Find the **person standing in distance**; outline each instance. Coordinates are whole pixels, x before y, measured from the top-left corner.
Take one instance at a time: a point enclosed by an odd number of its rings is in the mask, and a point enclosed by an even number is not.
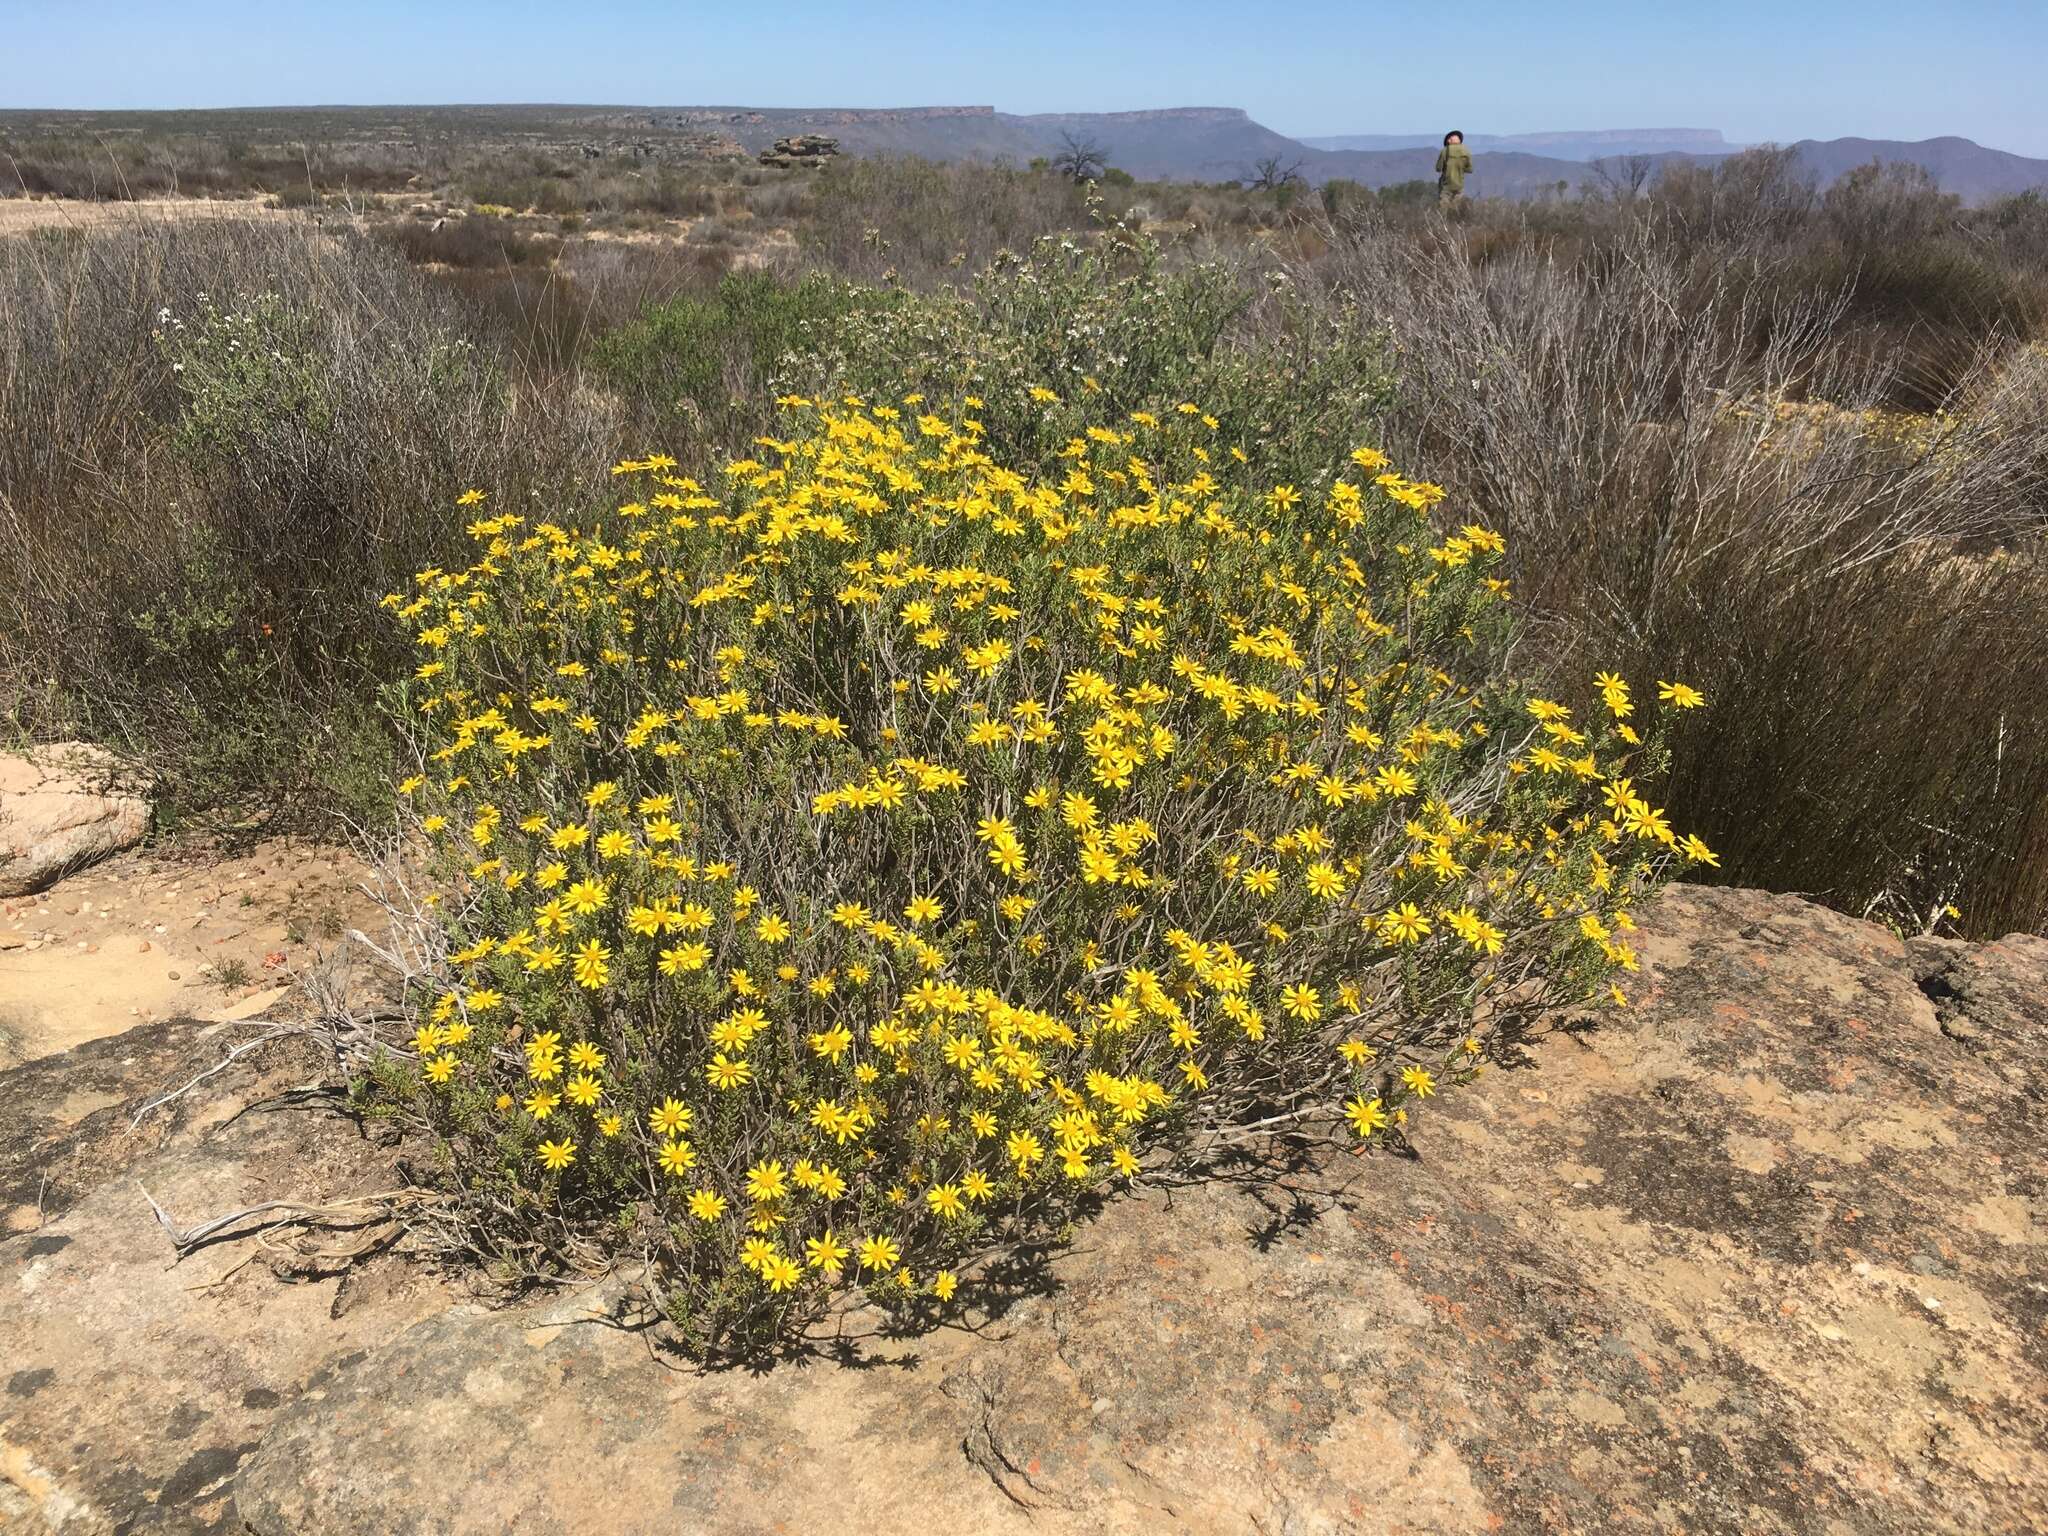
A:
[[[1464,142],[1462,132],[1454,130],[1444,135],[1443,146],[1436,161],[1440,208],[1447,212],[1464,203],[1464,179],[1472,170],[1472,157]]]

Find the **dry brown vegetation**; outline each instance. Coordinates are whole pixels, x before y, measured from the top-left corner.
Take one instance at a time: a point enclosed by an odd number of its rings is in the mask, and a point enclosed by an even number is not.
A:
[[[1369,318],[1382,340],[1353,385],[1383,446],[1511,537],[1521,595],[1550,655],[1698,682],[1715,706],[1674,758],[1673,811],[1722,851],[1728,878],[1803,891],[1916,928],[1953,897],[1975,931],[2048,925],[2048,575],[2041,552],[2048,518],[2048,205],[2030,197],[1969,211],[1898,171],[1854,177],[1819,197],[1769,153],[1682,173],[1613,199],[1476,207],[1449,225],[1406,194],[1103,185],[1101,226],[1073,184],[1034,170],[867,161],[806,178],[741,164],[632,169],[456,145],[430,174],[315,153],[252,184],[253,157],[188,155],[123,150],[124,190],[262,190],[312,209],[294,220],[142,220],[0,238],[0,689],[18,732],[82,731],[157,755],[193,813],[248,800],[367,813],[383,751],[370,686],[391,645],[368,600],[448,547],[461,488],[568,512],[600,495],[611,458],[660,446],[699,459],[757,433],[778,378],[903,365],[926,334],[958,343],[961,313],[980,313],[991,353],[1014,341],[1002,316],[954,307],[989,263],[1048,234],[1087,243],[1153,230],[1172,270],[1219,262],[1236,294],[1206,347],[1281,378],[1302,378],[1317,317]],[[12,142],[10,178],[32,188],[105,196],[92,155],[28,157]],[[1163,398],[1188,372],[1162,354],[1130,386]]]
[[[1496,520],[1520,550],[1524,597],[1563,651],[1589,663],[1684,677],[1707,689],[1716,710],[1677,741],[1670,795],[1741,879],[1800,890],[1916,928],[1954,897],[1979,930],[2041,925],[2048,912],[2040,845],[2048,796],[2048,668],[2036,636],[2048,631],[2048,352],[2024,339],[2038,332],[2040,275],[1987,264],[1964,268],[2012,306],[2004,312],[1931,284],[1922,311],[1901,311],[1893,287],[1875,304],[1836,274],[1863,255],[1951,272],[1978,252],[1855,250],[1824,226],[1697,244],[1681,210],[1652,208],[1619,221],[1595,250],[1566,262],[1538,244],[1476,250],[1464,240],[1394,240],[1373,229],[1341,242],[1315,269],[1329,295],[1399,294],[1386,313],[1403,357],[1388,443]]]

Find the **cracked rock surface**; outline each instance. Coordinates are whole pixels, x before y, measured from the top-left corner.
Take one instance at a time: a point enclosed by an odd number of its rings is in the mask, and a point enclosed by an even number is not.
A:
[[[1415,1159],[1319,1152],[1285,1169],[1221,1169],[1206,1183],[1112,1200],[1061,1255],[1012,1268],[958,1324],[892,1334],[867,1312],[842,1318],[843,1343],[761,1371],[700,1372],[613,1321],[613,1294],[597,1287],[491,1313],[416,1287],[328,1320],[332,1280],[283,1280],[252,1264],[224,1300],[118,1269],[123,1320],[59,1344],[60,1311],[87,1308],[133,1186],[113,1181],[0,1252],[0,1337],[39,1317],[22,1365],[35,1381],[0,1398],[0,1486],[55,1528],[303,1532],[758,1533],[809,1531],[1346,1532],[2022,1533],[2048,1529],[2048,1248],[2042,1202],[2048,1174],[2048,940],[1915,946],[1793,898],[1682,888],[1645,912],[1637,1007],[1530,1041],[1525,1064],[1497,1070],[1417,1121]],[[255,1198],[273,1150],[216,1140],[214,1205]],[[45,1252],[32,1306],[19,1295],[25,1245],[65,1235],[103,1248],[62,1281]],[[148,1340],[144,1383],[119,1411],[90,1401],[113,1390],[131,1333]],[[223,1410],[260,1368],[276,1402]],[[166,1257],[131,1211],[124,1239],[164,1271]],[[184,1400],[213,1415],[166,1452]],[[24,1498],[19,1457],[45,1490]]]
[[[294,1041],[240,1059],[193,1094],[135,1119],[158,1093],[186,1082],[251,1032],[229,1024],[173,1021],[147,1025],[0,1073],[0,1288],[0,1531],[81,1533],[239,1532],[233,1505],[235,1474],[281,1406],[448,1301],[438,1286],[394,1257],[346,1270],[307,1262],[291,1245],[263,1246],[250,1232],[176,1260],[143,1191],[186,1225],[267,1200],[349,1195],[390,1187],[389,1156],[367,1143],[351,1121],[305,1098],[302,1087],[322,1069],[319,1054]]]

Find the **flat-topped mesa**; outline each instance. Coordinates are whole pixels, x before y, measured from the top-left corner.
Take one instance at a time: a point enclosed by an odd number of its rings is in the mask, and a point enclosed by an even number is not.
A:
[[[1649,142],[1670,148],[1712,153],[1733,149],[1719,128],[1674,128],[1570,130],[1527,133],[1498,136],[1499,141],[1538,152],[1549,146],[1565,144],[1631,144]]]
[[[912,121],[966,117],[991,118],[996,115],[993,105],[936,105],[928,106],[881,108],[804,108],[799,115],[837,123]],[[791,109],[781,109],[782,115],[789,115]]]
[[[1031,123],[1054,124],[1069,122],[1101,124],[1177,121],[1190,122],[1233,123],[1250,122],[1246,109],[1230,107],[1188,106],[1152,109],[1091,113],[1045,113],[1022,115],[1017,120]]]
[[[847,109],[846,116],[853,119],[871,118],[888,120],[895,119],[914,120],[959,117],[992,117],[996,115],[993,105],[937,105],[921,107],[882,109]]]
[[[683,129],[706,126],[746,128],[789,125],[792,120],[834,127],[865,126],[952,119],[995,119],[994,106],[972,104],[893,108],[757,108],[710,106],[658,109],[646,113],[646,122],[657,128]]]

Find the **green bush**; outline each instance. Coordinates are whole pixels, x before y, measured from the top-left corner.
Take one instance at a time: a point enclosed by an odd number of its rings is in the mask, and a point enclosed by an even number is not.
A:
[[[1360,307],[1306,304],[1284,280],[1260,288],[1244,263],[1219,260],[1174,263],[1151,237],[1116,228],[1091,238],[1045,236],[1025,254],[1001,256],[981,275],[972,294],[940,292],[849,314],[830,328],[810,368],[810,383],[823,390],[840,380],[879,394],[909,388],[937,398],[978,397],[986,440],[1004,462],[1047,472],[1083,425],[1108,413],[1200,403],[1257,472],[1304,483],[1328,472],[1328,442],[1358,435],[1385,405],[1391,390],[1390,356],[1383,331]],[[1064,405],[1048,413],[1032,390],[1054,391]]]
[[[318,439],[332,431],[335,408],[330,376],[316,355],[312,318],[287,306],[276,293],[263,293],[238,308],[225,308],[211,296],[203,296],[189,324],[179,317],[164,339],[182,395],[182,406],[172,439],[183,452],[197,459],[221,463],[278,452],[281,435]]]
[[[635,320],[599,338],[590,351],[590,366],[597,376],[623,394],[647,438],[679,449],[699,441],[742,442],[761,426],[760,402],[769,380],[790,355],[813,348],[822,327],[845,315],[887,308],[894,298],[815,273],[793,283],[767,271],[728,272],[709,293],[686,293],[649,307]]]
[[[1437,197],[1436,183],[1422,179],[1414,179],[1381,187],[1374,194],[1374,201],[1392,208],[1419,207],[1433,203]]]

